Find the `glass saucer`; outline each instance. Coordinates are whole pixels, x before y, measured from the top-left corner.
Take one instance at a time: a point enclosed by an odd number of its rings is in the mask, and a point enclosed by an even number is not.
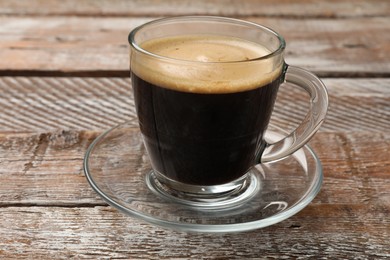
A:
[[[107,203],[132,216],[157,225],[183,231],[208,232],[234,232],[251,230],[266,227],[284,220],[297,213],[312,201],[319,191],[321,186],[323,177],[321,163],[311,148],[306,145],[292,155],[280,161],[258,165],[251,170],[250,175],[256,184],[249,199],[244,200],[240,203],[234,203],[231,207],[201,208],[194,208],[161,195],[149,185],[152,171],[139,129],[125,123],[105,132],[95,139],[86,152],[84,163],[84,171],[91,186]],[[274,142],[282,138],[285,134],[278,128],[270,126],[266,133],[267,141]]]

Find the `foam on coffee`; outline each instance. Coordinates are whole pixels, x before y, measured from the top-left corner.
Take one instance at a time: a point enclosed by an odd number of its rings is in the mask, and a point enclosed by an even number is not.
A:
[[[209,35],[186,35],[152,39],[141,44],[141,48],[151,53],[167,58],[159,59],[150,55],[134,52],[132,57],[131,70],[139,77],[155,85],[162,87],[185,92],[200,93],[229,93],[245,91],[260,87],[268,84],[277,78],[281,74],[282,64],[277,63],[271,58],[258,60],[257,58],[263,57],[271,53],[270,51],[260,44],[232,37]]]

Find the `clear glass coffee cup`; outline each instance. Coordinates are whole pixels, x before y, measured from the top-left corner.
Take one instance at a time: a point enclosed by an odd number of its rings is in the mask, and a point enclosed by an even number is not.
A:
[[[251,169],[259,164],[280,160],[294,153],[307,143],[324,121],[328,106],[328,98],[326,88],[319,78],[307,71],[297,67],[287,65],[284,60],[285,42],[282,36],[270,29],[261,25],[245,21],[222,17],[191,16],[159,19],[137,27],[128,35],[131,48],[130,61],[131,77],[135,103],[142,137],[153,169],[148,179],[148,185],[167,198],[189,205],[205,205],[210,206],[239,201],[245,191],[256,178],[251,178]],[[308,112],[301,124],[291,133],[277,143],[267,143],[264,136],[268,126],[280,84],[287,82],[306,91],[310,97]]]

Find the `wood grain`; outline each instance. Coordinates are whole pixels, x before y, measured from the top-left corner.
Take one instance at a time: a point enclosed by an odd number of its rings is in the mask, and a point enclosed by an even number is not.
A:
[[[99,132],[81,131],[60,131],[51,133],[31,134],[0,134],[0,174],[2,181],[0,185],[0,206],[49,206],[83,206],[106,205],[92,190],[87,182],[82,169],[82,162],[86,149]],[[345,134],[319,132],[310,143],[322,161],[325,178],[322,192],[318,196],[314,203],[357,204],[369,204],[390,207],[390,159],[388,155],[390,148],[390,136],[379,133],[366,132]],[[365,153],[370,149],[370,154]]]
[[[73,76],[115,76],[128,77],[129,51],[127,36],[131,29],[155,18],[152,17],[129,18],[115,17],[38,17],[26,17],[0,17],[1,26],[0,31],[0,75]],[[390,44],[389,17],[362,17],[350,19],[309,19],[265,18],[247,17],[245,19],[271,27],[282,34],[287,40],[286,61],[290,64],[300,66],[313,71],[322,76],[333,76],[385,77],[389,76],[390,66]]]
[[[134,127],[138,126],[131,87],[131,80],[127,78],[82,78],[72,77],[68,78],[56,77],[0,77],[0,110],[0,132],[48,132],[62,130],[90,130],[101,131],[129,120]],[[330,106],[326,121],[320,131],[335,132],[343,131],[348,132],[354,131],[379,132],[387,133],[390,126],[390,79],[385,78],[365,79],[359,79],[325,78],[324,81],[328,88],[330,99]],[[272,123],[290,130],[297,126],[306,114],[308,101],[304,93],[288,85],[283,85],[280,90],[272,119]]]
[[[354,131],[378,132],[387,133],[390,126],[390,81],[386,78],[375,78],[355,79],[339,78],[335,79],[331,78],[324,78],[323,81],[327,87],[328,91],[330,104],[326,120],[320,131],[338,132],[339,131],[348,133]],[[307,102],[308,99],[303,91],[291,87],[286,85],[280,89],[273,116],[274,124],[283,126],[291,129],[299,123],[303,118],[306,112]]]
[[[111,0],[34,0],[26,1],[0,0],[0,254],[1,259],[233,259],[390,259],[389,239],[390,235],[390,75],[390,2],[386,0],[295,0],[248,0],[244,1],[222,0],[147,0],[143,1]],[[105,129],[126,121],[137,129],[137,121],[129,76],[129,51],[127,36],[130,30],[141,24],[160,17],[175,15],[218,15],[241,18],[269,26],[282,34],[287,39],[286,63],[303,67],[321,76],[329,91],[330,106],[326,121],[310,143],[323,164],[324,180],[320,193],[307,207],[294,216],[278,224],[259,230],[243,233],[218,235],[185,233],[162,229],[127,216],[106,204],[90,187],[83,173],[82,163],[87,146]],[[305,115],[307,98],[304,93],[286,84],[281,87],[272,119],[273,123],[291,131]]]
[[[273,258],[300,258],[365,259],[385,259],[390,257],[390,251],[388,245],[389,229],[384,228],[389,226],[388,211],[381,207],[370,205],[311,205],[297,215],[279,224],[260,230],[244,233],[220,235],[181,233],[154,227],[125,216],[110,207],[76,208],[14,207],[0,208],[0,255],[7,259],[36,257],[41,258],[57,258],[142,259],[257,259],[264,257]]]
[[[236,258],[278,257],[282,256],[296,258],[309,256],[335,258],[385,259],[390,256],[388,245],[389,232],[390,184],[388,176],[390,165],[390,159],[386,154],[390,148],[389,136],[367,132],[343,134],[319,132],[310,143],[323,162],[325,179],[321,192],[311,204],[295,216],[276,225],[260,230],[240,234],[216,235],[181,233],[162,229],[126,216],[105,204],[92,190],[82,173],[82,159],[86,148],[99,132],[81,131],[61,131],[57,132],[34,134],[24,133],[0,134],[0,177],[0,257],[5,258],[27,258],[32,255],[41,258],[61,258],[65,257],[155,259],[184,258]]]
[[[182,15],[212,15],[235,16],[260,16],[295,17],[299,18],[306,17],[323,17],[327,18],[342,17],[373,16],[387,16],[390,12],[390,6],[388,1],[384,0],[373,0],[369,1],[361,0],[356,0],[352,2],[344,0],[340,1],[336,0],[294,0],[281,0],[277,1],[269,0],[249,0],[243,1],[221,0],[201,0],[197,1],[185,0],[173,0],[163,1],[155,0],[137,1],[115,0],[111,1],[103,0],[84,0],[80,1],[74,0],[67,1],[53,0],[45,0],[43,5],[41,0],[20,1],[6,0],[2,0],[0,8],[0,14],[7,15],[61,15],[94,16],[139,16]]]
[[[21,134],[9,135],[11,134],[2,134],[0,138],[0,174],[2,181],[0,185],[0,206],[13,205],[60,205],[64,206],[72,204],[76,201],[80,206],[101,204],[105,205],[91,189],[89,189],[82,167],[82,161],[86,150],[93,139],[97,137],[97,133],[93,132],[86,133],[82,132],[59,131],[48,134],[44,133],[31,135]]]
[[[0,128],[2,132],[13,131],[17,132],[30,131],[42,131],[64,129],[95,129],[102,130],[126,121],[132,121],[136,126],[135,110],[132,97],[131,84],[129,79],[117,78],[25,78],[2,77],[0,81],[1,96],[0,97],[0,106],[3,112],[0,115],[0,121],[4,127]]]

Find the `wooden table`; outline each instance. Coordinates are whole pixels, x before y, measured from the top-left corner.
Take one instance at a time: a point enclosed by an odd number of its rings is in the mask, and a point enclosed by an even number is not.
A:
[[[165,1],[151,0],[144,1],[42,0],[21,1],[2,0],[0,4],[0,227],[0,259],[29,258],[33,259],[80,258],[162,259],[247,258],[382,259],[390,259],[390,4],[388,0],[357,1],[319,0],[280,1],[266,0],[229,1],[217,0],[186,1],[172,0]],[[311,70],[322,78],[329,90],[330,106],[326,123],[309,143],[322,160],[325,177],[322,190],[310,205],[294,216],[278,224],[262,229],[243,233],[219,235],[184,233],[159,228],[127,216],[106,204],[90,187],[83,173],[82,162],[87,147],[96,136],[107,128],[126,121],[137,127],[128,69],[128,32],[137,25],[165,15],[219,15],[242,18],[271,27],[285,36],[287,43],[286,59],[288,63]],[[297,92],[292,92],[287,89],[281,90],[273,118],[274,123],[291,130],[300,121],[305,110],[299,107],[305,102]]]

